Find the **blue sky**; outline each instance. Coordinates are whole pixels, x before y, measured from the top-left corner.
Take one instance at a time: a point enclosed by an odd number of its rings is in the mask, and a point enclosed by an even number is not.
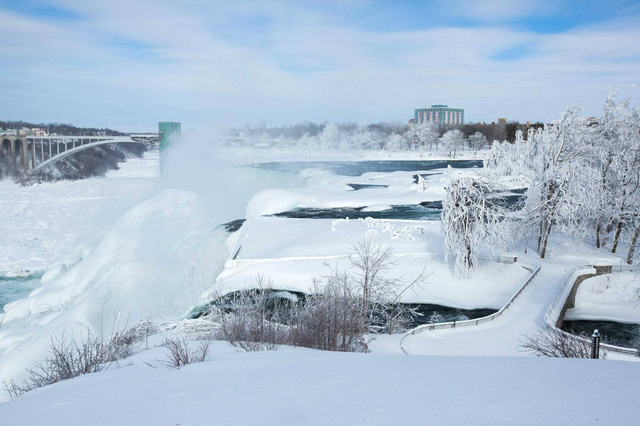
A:
[[[616,0],[525,1],[469,0],[401,1],[247,1],[171,0],[0,0],[0,55],[11,60],[0,75],[0,119],[66,122],[131,130],[151,130],[159,120],[179,120],[192,129],[225,128],[264,121],[271,126],[305,121],[354,121],[360,123],[392,120],[407,121],[415,108],[440,103],[465,108],[467,121],[493,121],[500,116],[523,121],[552,120],[568,105],[583,105],[586,115],[598,115],[610,86],[619,89],[622,95],[640,97],[632,84],[640,84],[640,2]]]

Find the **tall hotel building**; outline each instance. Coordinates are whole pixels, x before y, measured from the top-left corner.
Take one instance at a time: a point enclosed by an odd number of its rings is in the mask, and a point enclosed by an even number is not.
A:
[[[447,105],[432,105],[431,108],[414,109],[414,123],[417,125],[427,123],[431,123],[438,126],[464,124],[464,109],[449,108]]]

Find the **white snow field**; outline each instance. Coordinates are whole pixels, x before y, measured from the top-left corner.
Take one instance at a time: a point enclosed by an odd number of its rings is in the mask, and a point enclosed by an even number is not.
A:
[[[141,158],[131,158],[119,165],[119,170],[111,171],[104,177],[21,186],[8,179],[0,180],[0,221],[2,228],[0,235],[0,275],[18,275],[26,271],[46,270],[47,266],[65,256],[77,246],[83,245],[90,241],[108,225],[151,192],[158,170],[158,151],[149,151]]]
[[[574,309],[568,309],[564,319],[571,320],[585,320],[596,319],[623,323],[640,324],[640,309],[638,305],[636,292],[640,284],[637,276],[630,272],[621,272],[589,278],[581,283],[576,294]]]
[[[214,342],[211,360],[174,370],[163,365],[164,351],[158,348],[141,353],[126,361],[125,368],[82,376],[36,390],[10,402],[0,403],[0,420],[6,425],[65,425],[70,426],[101,425],[290,425],[392,425],[415,424],[444,425],[637,425],[637,393],[640,371],[635,364],[613,361],[509,357],[434,357],[341,353],[285,348],[274,351],[237,353],[224,342]]]

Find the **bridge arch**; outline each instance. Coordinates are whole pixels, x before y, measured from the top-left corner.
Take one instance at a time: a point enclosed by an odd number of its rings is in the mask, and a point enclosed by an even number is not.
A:
[[[19,159],[19,164],[26,168],[28,158],[27,157],[26,141],[18,138],[13,140],[13,147],[14,161],[17,163]]]
[[[7,157],[12,158],[13,146],[12,142],[10,139],[4,138],[1,143],[0,150],[0,157],[5,158]]]
[[[75,147],[73,142],[57,140],[51,142],[57,144],[57,149],[54,149],[54,155],[46,160],[35,166],[31,171],[34,172],[43,168],[62,159],[78,152],[93,148],[98,146],[110,144],[131,143],[143,143],[128,137],[98,137],[82,138],[79,145]],[[60,145],[64,146],[64,150],[60,150]]]

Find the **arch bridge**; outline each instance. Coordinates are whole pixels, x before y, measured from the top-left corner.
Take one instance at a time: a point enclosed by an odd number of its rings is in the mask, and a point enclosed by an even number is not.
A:
[[[52,135],[48,136],[18,135],[0,135],[0,158],[10,158],[14,164],[18,164],[26,171],[33,172],[78,152],[102,145],[118,143],[148,143],[157,142],[158,134],[147,134],[124,136],[68,136]]]

